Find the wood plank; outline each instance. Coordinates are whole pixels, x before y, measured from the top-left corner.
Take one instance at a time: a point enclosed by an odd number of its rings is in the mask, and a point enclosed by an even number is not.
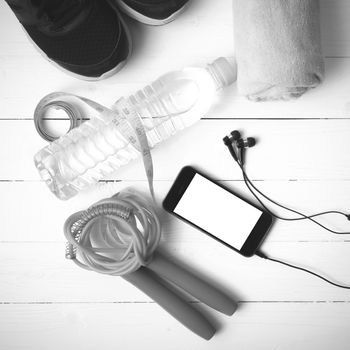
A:
[[[333,303],[287,304],[243,304],[234,316],[227,317],[212,313],[209,316],[220,330],[208,343],[191,333],[154,304],[111,304],[93,305],[89,304],[37,305],[0,305],[0,347],[9,350],[46,350],[49,343],[52,350],[65,348],[72,349],[83,347],[87,350],[94,350],[102,347],[110,349],[121,347],[125,350],[160,348],[176,350],[185,346],[196,350],[213,349],[227,350],[234,349],[256,349],[258,340],[260,350],[281,349],[285,350],[304,349],[328,350],[332,348],[339,350],[347,350],[350,338],[347,330],[350,319],[350,305]]]
[[[224,136],[234,129],[240,129],[244,137],[253,136],[257,138],[257,146],[251,149],[247,153],[248,172],[252,179],[298,180],[349,180],[350,168],[350,153],[349,120],[306,120],[302,121],[290,120],[204,120],[183,131],[154,149],[153,154],[156,180],[170,180],[174,178],[182,166],[190,164],[198,166],[203,169],[217,179],[226,180],[241,179],[239,168],[235,165],[222,141]],[[35,153],[48,144],[37,135],[32,121],[18,121],[8,120],[0,122],[0,137],[5,147],[0,147],[0,158],[1,162],[0,175],[0,180],[41,180],[32,160]],[[140,159],[119,170],[115,175],[111,175],[108,179],[144,180],[145,176],[141,159]],[[168,161],[171,154],[171,162]]]
[[[137,189],[149,197],[146,181],[138,182],[123,181],[114,183],[100,183],[95,188],[68,201],[60,201],[40,182],[0,182],[0,191],[2,198],[0,209],[3,224],[6,229],[0,230],[0,242],[61,242],[63,238],[63,225],[66,219],[73,213],[86,208],[101,199],[109,197],[127,187],[131,187]],[[349,198],[350,186],[350,181],[265,181],[256,183],[261,190],[273,198],[285,204],[309,214],[329,210],[342,210],[349,213],[350,202]],[[334,235],[307,221],[293,222],[288,222],[277,220],[268,236],[268,242],[297,242],[301,241],[318,242],[340,242],[349,241],[350,237],[346,235]],[[165,242],[186,243],[195,243],[201,239],[202,234],[195,229],[161,210],[161,203],[171,186],[172,181],[157,181],[155,185],[159,214],[163,224],[163,238]],[[336,230],[343,231],[350,231],[350,225],[347,219],[339,215],[331,215],[326,217],[320,218],[320,222]],[[223,184],[249,199],[254,199],[242,182],[234,181],[224,181]],[[275,212],[288,217],[296,217],[281,210],[275,209]]]
[[[107,276],[80,269],[72,262],[64,258],[65,246],[62,239],[62,243],[0,243],[0,264],[1,268],[0,279],[0,302],[8,303],[53,302],[140,302],[151,301],[148,297],[121,278],[113,276]],[[208,237],[199,233],[196,242],[162,242],[160,249],[165,252],[175,261],[222,289],[235,300],[248,302],[284,301],[288,302],[315,301],[350,301],[349,291],[332,286],[311,275],[257,257],[245,258]],[[337,282],[349,285],[350,247],[349,242],[267,242],[261,247],[266,254],[314,271]],[[192,296],[187,300],[195,300]]]

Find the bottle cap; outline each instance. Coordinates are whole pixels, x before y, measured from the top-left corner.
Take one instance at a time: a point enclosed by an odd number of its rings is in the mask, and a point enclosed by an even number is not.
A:
[[[209,68],[213,75],[214,74],[216,79],[220,85],[220,87],[223,87],[228,86],[235,82],[237,79],[237,68],[236,61],[232,56],[232,59],[230,58],[219,57],[209,65]]]

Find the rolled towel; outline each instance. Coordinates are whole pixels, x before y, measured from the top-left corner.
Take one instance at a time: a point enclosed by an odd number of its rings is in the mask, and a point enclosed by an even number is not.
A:
[[[255,101],[281,99],[286,100],[300,96],[308,90],[320,84],[324,76],[324,65],[321,48],[319,10],[319,0],[233,0],[234,25],[236,56],[238,67],[238,88],[240,93]]]

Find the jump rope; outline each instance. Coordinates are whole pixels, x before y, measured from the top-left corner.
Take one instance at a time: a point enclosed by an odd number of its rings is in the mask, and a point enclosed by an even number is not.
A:
[[[245,167],[245,162],[244,157],[245,153],[245,149],[255,146],[256,142],[254,138],[250,137],[243,139],[239,131],[235,130],[230,133],[230,136],[225,136],[223,139],[224,144],[228,147],[231,155],[241,170],[244,182],[247,188],[265,210],[267,212],[275,218],[286,221],[292,221],[309,220],[329,232],[336,234],[350,234],[350,232],[335,231],[327,227],[314,219],[316,217],[331,214],[336,214],[344,216],[350,221],[350,215],[340,211],[332,210],[318,213],[311,215],[307,215],[279,203],[266,195],[254,185],[248,176]],[[255,254],[261,258],[265,259],[308,273],[334,286],[345,289],[350,289],[350,286],[344,285],[334,282],[319,274],[305,268],[277,259],[270,257],[258,250]],[[300,216],[300,217],[289,218],[278,215],[271,211],[258,195],[275,205],[290,212],[294,213]]]
[[[116,110],[109,109],[91,100],[75,95],[57,92],[48,95],[41,100],[36,108],[34,120],[37,129],[42,137],[48,141],[58,138],[45,130],[44,119],[45,113],[49,108],[60,109],[65,112],[70,120],[70,130],[78,125],[83,121],[79,109],[74,103],[63,101],[67,98],[83,102],[97,112],[106,116],[112,116],[121,133],[141,152],[148,181],[149,188],[152,200],[145,198],[143,194],[131,189],[124,189],[112,197],[99,201],[88,208],[73,214],[65,221],[64,231],[67,241],[65,256],[81,268],[107,275],[120,276],[145,293],[176,319],[193,332],[208,341],[216,333],[216,328],[208,318],[195,306],[187,302],[187,296],[191,296],[210,307],[226,315],[231,315],[237,310],[237,303],[229,296],[214,285],[184,267],[169,259],[157,249],[161,238],[161,222],[152,204],[156,204],[153,187],[153,164],[145,130],[141,120],[136,113],[120,113]],[[118,100],[118,108],[125,108],[125,100]]]

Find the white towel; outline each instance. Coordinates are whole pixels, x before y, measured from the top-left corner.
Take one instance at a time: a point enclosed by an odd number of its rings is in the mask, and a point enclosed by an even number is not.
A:
[[[319,7],[318,0],[233,0],[234,24],[236,55],[238,67],[238,88],[240,93],[255,101],[282,99],[286,100],[300,96],[308,90],[317,86],[323,80],[324,72],[324,64],[322,56],[320,34]]]

